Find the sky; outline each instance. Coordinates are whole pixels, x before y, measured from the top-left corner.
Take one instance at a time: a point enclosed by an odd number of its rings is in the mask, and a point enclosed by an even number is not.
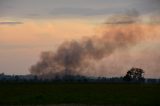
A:
[[[106,76],[120,76],[124,75],[127,70],[133,66],[143,68],[146,72],[146,77],[151,77],[160,78],[160,67],[158,63],[160,59],[160,51],[158,50],[160,46],[159,28],[160,16],[160,0],[0,0],[0,72],[3,72],[7,74],[30,74],[29,70],[31,66],[37,62],[42,51],[56,51],[59,46],[65,41],[80,40],[86,37],[90,37],[99,36],[107,30],[105,24],[109,18],[117,20],[124,21],[124,18],[121,18],[122,15],[131,13],[131,17],[136,17],[132,13],[137,12],[138,16],[141,20],[142,30],[145,36],[142,41],[124,52],[120,51],[114,53],[110,56],[106,58],[102,59],[98,67],[103,68],[101,72],[99,68],[92,71],[86,72],[91,75]]]

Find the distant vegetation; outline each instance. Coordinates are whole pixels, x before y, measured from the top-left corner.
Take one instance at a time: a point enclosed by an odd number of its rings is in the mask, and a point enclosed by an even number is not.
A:
[[[126,81],[130,81],[139,82],[144,82],[145,79],[143,73],[144,75],[144,70],[139,68],[133,68],[131,69],[130,69],[124,77],[123,79]]]
[[[0,82],[3,83],[8,82],[13,83],[11,82],[25,83],[45,83],[52,82],[50,83],[59,82],[79,82],[88,83],[92,82],[103,83],[160,83],[160,79],[145,79],[144,76],[144,70],[139,68],[131,68],[131,69],[127,71],[126,75],[123,77],[113,77],[109,78],[105,77],[90,77],[79,75],[72,75],[68,74],[64,75],[49,75],[49,78],[48,75],[43,75],[39,76],[33,75],[6,75],[3,73],[0,74]]]

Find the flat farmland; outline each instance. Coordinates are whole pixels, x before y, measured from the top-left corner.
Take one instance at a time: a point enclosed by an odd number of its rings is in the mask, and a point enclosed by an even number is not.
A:
[[[90,105],[97,105],[122,106],[127,105],[125,106],[136,105],[150,105],[154,106],[156,105],[160,105],[160,85],[158,84],[118,84],[96,83],[3,83],[1,84],[0,85],[0,105],[51,105],[72,104],[81,106],[77,104]]]

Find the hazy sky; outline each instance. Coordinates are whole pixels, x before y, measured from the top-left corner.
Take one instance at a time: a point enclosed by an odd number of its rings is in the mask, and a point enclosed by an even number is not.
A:
[[[155,12],[157,12],[159,9],[159,0],[1,0],[0,3],[0,13],[1,11],[0,17],[3,18],[14,18],[31,19],[36,18],[41,19],[41,18],[45,19],[46,18],[50,18],[52,19],[56,17],[64,17],[76,17],[78,18],[86,16],[91,17],[89,16],[96,17],[101,15],[103,16],[107,16],[105,15],[116,13],[123,12],[130,9],[135,9],[144,14],[149,14]]]
[[[39,58],[39,56],[42,51],[55,51],[60,44],[64,41],[69,40],[76,40],[80,39],[85,36],[89,36],[98,35],[101,33],[101,25],[106,21],[109,16],[126,13],[128,11],[136,10],[145,21],[155,21],[156,23],[160,22],[159,18],[160,10],[160,0],[0,0],[0,72],[3,72],[7,74],[27,74],[30,72],[28,70],[32,64],[36,63]],[[109,58],[110,62],[107,61],[107,67],[114,67],[112,63],[114,63],[120,68],[122,68],[122,72],[118,72],[118,75],[123,75],[125,70],[129,68],[133,63],[133,66],[137,65],[138,59],[142,60],[146,59],[151,60],[151,64],[156,58],[160,59],[159,53],[160,41],[159,36],[155,41],[155,38],[149,37],[153,40],[140,44],[132,49],[136,55],[131,57],[134,61],[125,60],[127,59],[122,60],[123,51],[120,55],[115,54]],[[144,67],[148,73],[147,77],[160,77],[160,67],[154,64],[149,67],[155,67],[153,68]],[[150,31],[151,35],[156,35],[157,37],[160,33],[158,30],[160,28],[157,24],[153,31],[151,26],[147,27]],[[126,67],[122,66],[124,65],[119,64],[117,59],[121,59],[122,63],[126,61],[130,64]],[[103,72],[106,76],[110,75],[113,76],[115,75],[116,71]],[[155,58],[157,57],[150,58],[153,52],[159,57]],[[144,52],[148,52],[149,56],[144,54],[144,57],[141,57]],[[124,55],[134,55],[129,53]],[[102,75],[102,72],[99,72],[99,75]],[[143,64],[139,65],[143,68]],[[150,64],[149,62],[145,64]]]

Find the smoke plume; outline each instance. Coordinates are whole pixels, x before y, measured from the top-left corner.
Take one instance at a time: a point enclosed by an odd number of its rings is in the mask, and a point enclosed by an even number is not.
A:
[[[141,46],[137,48],[137,45],[143,45],[144,41],[148,41],[147,44],[152,42],[149,40],[155,39],[159,39],[159,25],[148,25],[141,22],[139,13],[134,10],[125,13],[121,15],[114,15],[108,18],[105,24],[103,24],[101,28],[103,33],[101,35],[97,35],[89,37],[84,37],[80,40],[75,40],[63,42],[57,49],[55,52],[50,51],[42,53],[39,61],[35,65],[31,66],[30,70],[31,74],[43,76],[44,75],[48,77],[53,77],[57,75],[63,76],[66,75],[90,75],[91,71],[97,73],[102,73],[98,75],[103,75],[103,71],[99,72],[100,70],[107,71],[109,70],[108,75],[113,75],[114,71],[113,70],[117,71],[122,70],[127,66],[131,67],[135,65],[144,68],[149,69],[153,72],[158,70],[157,59],[159,60],[159,57],[157,58],[158,55],[154,54],[148,50],[153,48],[143,50],[140,54],[134,54],[135,51],[131,52],[136,56],[130,56],[126,53],[124,56],[124,52],[128,52],[132,48],[136,47],[138,51]],[[113,61],[113,57],[120,60]],[[148,52],[149,56],[142,53]],[[102,63],[103,61],[103,65],[98,65]]]
[[[136,45],[137,43],[141,41],[142,33],[141,27],[137,25],[135,18],[135,17],[133,19],[133,16],[138,17],[137,13],[134,12],[134,14],[135,15],[131,14],[126,17],[125,15],[125,20],[123,19],[121,20],[120,25],[114,25],[115,23],[110,24],[104,26],[104,33],[100,36],[85,37],[78,41],[75,40],[71,41],[67,41],[61,44],[58,48],[56,52],[49,51],[47,52],[43,52],[41,55],[40,61],[36,64],[31,67],[30,71],[32,74],[39,75],[74,75],[81,74],[89,70],[91,71],[93,67],[92,68],[92,63],[97,62],[111,55],[116,51],[121,51],[131,47],[132,46]],[[127,21],[128,25],[124,25]],[[114,21],[114,22],[118,23],[115,21]]]

